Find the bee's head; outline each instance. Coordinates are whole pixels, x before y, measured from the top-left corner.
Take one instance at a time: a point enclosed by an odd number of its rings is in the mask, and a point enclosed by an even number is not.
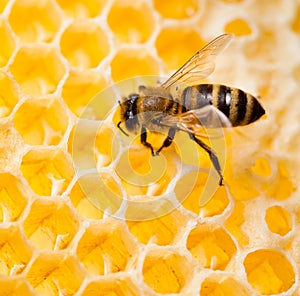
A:
[[[122,132],[126,134],[122,128],[120,126],[121,123],[124,122],[127,130],[130,132],[136,131],[139,126],[138,118],[137,113],[137,99],[139,98],[139,94],[131,94],[126,98],[122,99],[122,102],[119,102],[120,108],[120,116],[121,120],[118,124],[118,126],[121,130]]]

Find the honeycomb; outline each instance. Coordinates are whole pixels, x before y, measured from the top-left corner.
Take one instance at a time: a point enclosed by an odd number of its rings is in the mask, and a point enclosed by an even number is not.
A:
[[[172,1],[84,0],[1,0],[0,8],[0,136],[0,295],[192,295],[210,296],[233,295],[300,295],[299,277],[300,267],[300,204],[299,200],[300,134],[300,2],[296,0],[261,1],[257,0],[178,0]],[[138,135],[125,136],[115,127],[119,120],[118,99],[135,91],[140,84],[156,84],[160,77],[166,77],[209,41],[223,33],[234,33],[233,43],[216,60],[216,70],[206,81],[231,85],[261,96],[268,116],[254,124],[232,129],[214,143],[224,169],[224,186],[219,187],[208,156],[182,134],[176,135],[174,144],[163,151],[160,157],[151,157],[149,151],[140,145]],[[165,135],[150,133],[148,141],[158,147]]]

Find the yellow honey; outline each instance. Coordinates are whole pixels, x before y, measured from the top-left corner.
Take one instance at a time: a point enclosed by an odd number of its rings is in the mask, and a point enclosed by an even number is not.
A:
[[[186,0],[182,1],[76,0],[1,0],[0,6],[0,295],[65,295],[104,296],[175,295],[201,296],[300,295],[299,275],[300,207],[299,196],[300,106],[299,102],[300,84],[299,40],[300,26],[300,6],[297,0],[258,1],[254,0]],[[139,135],[125,136],[116,126],[119,121],[118,100],[135,91],[140,84],[158,84],[208,42],[222,33],[233,33],[235,38],[228,48],[216,58],[216,70],[206,81],[235,86],[260,97],[267,114],[264,118],[250,126],[233,128],[217,140],[205,139],[213,146],[222,148],[217,151],[224,171],[224,186],[218,187],[218,178],[207,155],[183,134],[175,136],[174,143],[157,157],[152,157],[149,151],[141,145]],[[158,149],[166,135],[149,132],[148,141]]]

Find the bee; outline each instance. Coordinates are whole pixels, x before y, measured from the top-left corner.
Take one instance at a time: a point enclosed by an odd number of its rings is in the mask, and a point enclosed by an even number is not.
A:
[[[215,66],[214,61],[215,57],[227,46],[232,39],[232,34],[223,34],[213,40],[200,50],[194,55],[166,81],[157,87],[139,86],[137,93],[133,93],[119,101],[120,111],[120,121],[116,126],[126,135],[128,135],[121,126],[123,122],[128,132],[137,134],[140,133],[140,140],[143,145],[150,149],[153,156],[158,155],[163,148],[170,146],[177,131],[184,131],[189,135],[190,139],[194,141],[207,152],[213,165],[219,176],[219,185],[223,185],[223,177],[219,161],[215,151],[200,139],[203,134],[203,128],[215,128],[243,126],[251,123],[257,120],[266,112],[256,97],[240,89],[220,84],[199,84],[199,82],[213,72]],[[153,146],[147,140],[147,130],[161,132],[167,132],[167,136],[158,150],[154,151]]]

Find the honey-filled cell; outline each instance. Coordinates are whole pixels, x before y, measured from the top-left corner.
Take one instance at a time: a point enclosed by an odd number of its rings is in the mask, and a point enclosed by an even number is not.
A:
[[[66,70],[57,49],[44,44],[39,44],[34,46],[24,46],[19,49],[9,69],[24,93],[35,96],[51,94],[55,92],[58,84],[64,75]]]
[[[30,210],[23,224],[25,235],[37,249],[44,250],[61,250],[66,249],[79,229],[79,223],[75,215],[65,203],[53,200],[44,200],[40,199],[35,201],[31,206]]]
[[[13,30],[22,42],[51,42],[54,38],[61,25],[62,20],[62,16],[60,11],[54,1],[50,0],[45,0],[38,3],[34,0],[16,0],[13,5],[9,17],[9,21],[11,25]]]
[[[57,145],[63,137],[68,125],[68,120],[67,115],[61,102],[54,97],[52,98],[48,98],[30,99],[23,103],[16,112],[14,118],[14,125],[24,140],[26,144],[33,145]],[[33,121],[36,124],[32,124]]]
[[[62,150],[58,149],[48,149],[44,148],[46,149],[32,150],[28,151],[23,157],[20,169],[23,175],[26,179],[30,186],[34,192],[40,195],[44,195],[48,196],[55,195],[59,195],[63,193],[66,189],[72,179],[74,175],[74,169],[69,155],[65,154]]]
[[[261,295],[280,294],[288,291],[296,281],[294,268],[289,259],[282,253],[276,250],[270,249],[258,249],[258,250],[251,252],[245,257],[244,261],[244,265],[248,281],[253,288]]]
[[[71,66],[83,70],[97,67],[100,62],[107,56],[110,50],[110,46],[105,32],[96,22],[92,21],[87,21],[77,20],[70,24],[65,30],[62,35],[60,40],[60,44],[61,52],[68,61]]]
[[[149,6],[146,2],[142,1],[136,1],[134,2],[122,1],[119,0],[114,2],[109,12],[108,17],[108,24],[113,32],[116,39],[117,39],[121,42],[134,43],[142,43],[148,40],[149,36],[150,37],[155,25],[154,18],[151,11]],[[122,25],[119,24],[121,19]]]

